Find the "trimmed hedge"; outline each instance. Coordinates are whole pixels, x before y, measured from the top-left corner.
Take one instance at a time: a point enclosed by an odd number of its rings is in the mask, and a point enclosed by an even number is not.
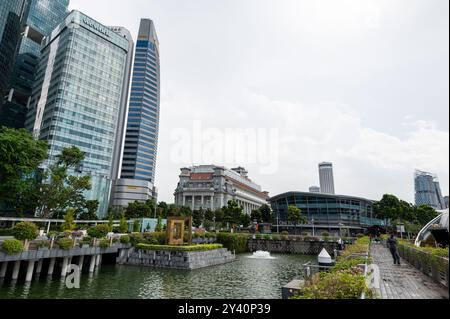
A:
[[[15,255],[20,253],[24,251],[24,247],[21,241],[20,241],[16,239],[10,239],[12,240],[7,240],[3,241],[2,246],[2,250],[3,250],[9,255]]]
[[[22,222],[20,223],[19,223],[12,229],[13,235],[16,239],[21,240],[33,240],[37,238],[39,230],[36,224],[29,222]]]
[[[73,248],[73,240],[72,240],[68,238],[62,238],[58,240],[57,243],[60,249],[65,250],[71,250],[69,249]]]
[[[14,236],[13,229],[0,229],[0,236]]]
[[[99,247],[102,248],[106,248],[110,247],[110,240],[108,239],[102,239],[99,244]]]
[[[219,244],[207,244],[203,245],[181,246],[177,246],[159,245],[139,244],[135,247],[140,250],[161,251],[168,251],[185,252],[206,251],[219,249],[223,248],[223,245]]]

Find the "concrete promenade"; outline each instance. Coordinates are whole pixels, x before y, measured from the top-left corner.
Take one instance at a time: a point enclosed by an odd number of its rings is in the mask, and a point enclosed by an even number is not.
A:
[[[374,264],[378,265],[380,272],[380,287],[382,299],[448,299],[449,295],[448,290],[433,281],[433,279],[427,276],[403,260],[401,266],[394,265],[392,256],[388,248],[381,244],[371,244],[371,255]]]

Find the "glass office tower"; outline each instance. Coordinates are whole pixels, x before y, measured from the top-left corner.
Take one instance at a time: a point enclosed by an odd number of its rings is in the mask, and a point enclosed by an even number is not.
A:
[[[333,164],[331,163],[325,162],[319,164],[320,189],[322,193],[327,194],[335,194],[334,178],[333,169]]]
[[[129,39],[79,12],[72,11],[44,42],[41,61],[37,73],[37,85],[33,91],[29,112],[27,116],[26,126],[36,138],[49,141],[49,157],[44,166],[48,167],[53,164],[64,147],[76,146],[87,154],[82,166],[71,174],[91,175],[92,190],[85,194],[87,199],[100,201],[99,217],[104,217],[108,210],[112,176],[112,164],[117,132],[118,119],[123,102],[123,90],[126,73],[129,49]]]
[[[0,5],[0,124],[1,126],[5,111],[4,106],[4,102],[8,94],[9,79],[10,79],[20,37],[21,26],[23,20],[27,2],[24,0],[1,0]]]
[[[437,176],[431,173],[420,171],[415,171],[415,204],[418,206],[423,205],[427,205],[432,207],[438,210],[445,209],[445,205],[440,186]]]
[[[156,190],[154,186],[159,127],[160,107],[160,76],[159,43],[153,21],[149,19],[142,19],[140,25],[136,48],[133,74],[130,97],[129,110],[126,128],[125,142],[121,167],[121,176],[115,183],[112,206],[117,207],[127,207],[130,202],[147,200],[156,197]]]

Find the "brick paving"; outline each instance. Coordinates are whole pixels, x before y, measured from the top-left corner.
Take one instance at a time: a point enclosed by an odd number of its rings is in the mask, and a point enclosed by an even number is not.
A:
[[[380,272],[380,289],[382,299],[448,299],[449,295],[448,290],[436,283],[430,278],[412,266],[402,259],[400,265],[394,265],[392,256],[388,248],[381,244],[372,244],[370,252],[374,264],[378,265]]]

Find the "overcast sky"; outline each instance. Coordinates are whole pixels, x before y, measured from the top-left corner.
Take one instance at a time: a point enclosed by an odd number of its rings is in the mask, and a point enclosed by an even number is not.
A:
[[[292,190],[306,191],[312,185],[318,185],[318,163],[324,161],[334,162],[336,193],[378,199],[385,193],[392,193],[410,202],[414,201],[413,173],[416,168],[437,173],[445,196],[449,191],[449,3],[445,0],[243,0],[71,0],[71,8],[80,10],[106,25],[121,25],[129,29],[136,39],[140,18],[150,18],[155,22],[160,42],[162,91],[160,133],[156,183],[159,190],[159,200],[172,202],[181,167],[200,163],[247,167],[252,179],[273,195]],[[242,129],[257,133],[257,140],[239,138]],[[179,144],[193,143],[182,151]],[[223,141],[228,137],[236,139],[235,143]]]

